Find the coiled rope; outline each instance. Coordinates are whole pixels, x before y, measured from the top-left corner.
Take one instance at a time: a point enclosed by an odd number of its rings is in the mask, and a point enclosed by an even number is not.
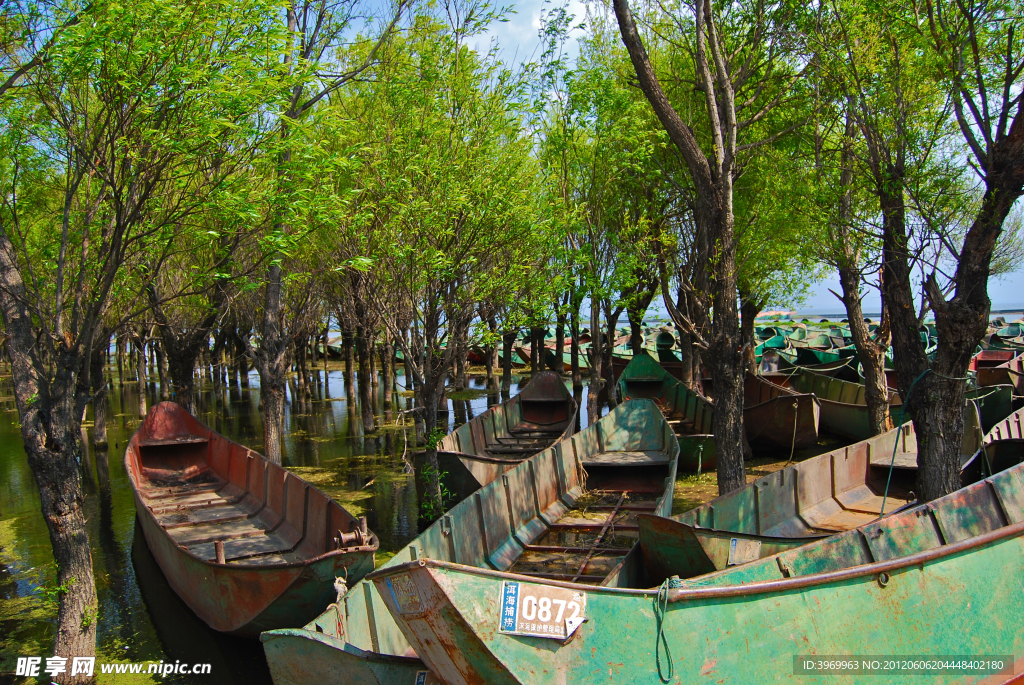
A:
[[[668,606],[669,590],[682,588],[685,583],[677,576],[673,576],[664,581],[659,588],[655,601],[655,615],[657,623],[656,654],[656,663],[659,677],[662,683],[667,683],[671,681],[674,673],[674,667],[668,642],[664,634],[664,624]],[[661,662],[660,653],[662,645],[664,645],[668,667],[667,675],[663,673],[663,667]]]

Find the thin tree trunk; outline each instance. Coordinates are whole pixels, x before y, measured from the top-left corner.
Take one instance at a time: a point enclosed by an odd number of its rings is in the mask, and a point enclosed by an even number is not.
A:
[[[577,303],[570,312],[570,370],[573,389],[583,387],[580,363],[580,356],[581,352],[580,345],[579,307]]]
[[[344,376],[346,397],[346,401],[354,408],[357,401],[355,387],[355,366],[354,335],[350,329],[343,329],[342,334],[342,343],[344,362]]]
[[[364,434],[368,434],[374,432],[376,428],[373,411],[373,393],[371,375],[371,352],[368,332],[363,325],[356,324],[356,353],[358,364],[358,392],[360,407],[360,413]]]
[[[105,372],[110,340],[109,332],[105,337],[100,333],[95,341],[90,362],[92,366],[90,376],[90,381],[92,386],[94,418],[93,443],[96,448],[105,448],[107,444],[107,435],[106,424],[108,400],[108,396]]]
[[[594,425],[600,417],[600,397],[604,383],[603,376],[604,348],[599,306],[592,293],[590,304],[590,318],[592,337],[591,354],[590,381],[587,394],[588,416],[588,425]]]
[[[512,377],[512,357],[514,344],[519,332],[514,331],[504,333],[502,337],[502,383],[501,390],[503,397],[507,400],[510,396]]]
[[[560,306],[556,318],[555,341],[555,345],[553,370],[560,374],[564,374],[564,360],[565,333],[566,315]]]

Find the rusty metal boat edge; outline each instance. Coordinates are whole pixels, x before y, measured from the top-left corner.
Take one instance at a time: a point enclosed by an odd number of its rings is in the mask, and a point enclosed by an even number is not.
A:
[[[339,575],[358,579],[373,569],[377,538],[370,533],[369,544],[330,550],[328,537],[335,529],[351,533],[359,524],[350,514],[317,489],[253,451],[216,433],[175,403],[165,402],[153,406],[130,440],[125,452],[125,463],[140,524],[147,544],[171,587],[197,615],[215,630],[254,638],[263,630],[300,625],[323,610],[335,596],[334,581]],[[250,521],[260,517],[275,519],[277,530],[292,529],[293,549],[325,549],[302,560],[269,564],[227,563],[203,557],[171,537],[142,495],[146,471],[140,449],[166,448],[164,459],[176,449],[192,449],[191,459],[201,461],[221,480],[220,491],[231,489],[239,505],[246,506]],[[301,498],[304,506],[287,508],[288,493]],[[195,440],[182,442],[184,435]]]
[[[1024,656],[1024,597],[1020,579],[1024,574],[1024,465],[1018,465],[939,499],[803,547],[740,566],[657,589],[598,588],[535,578],[428,559],[376,571],[367,577],[387,596],[388,607],[431,668],[448,684],[557,682],[572,685],[596,682],[758,683],[770,681],[820,682],[820,674],[797,674],[794,660],[801,655],[1006,655],[1019,662]],[[498,632],[503,582],[550,586],[585,594],[586,620],[569,640],[517,637]],[[985,675],[958,673],[928,680],[943,683],[1008,682],[1013,672]],[[864,683],[902,683],[908,679],[903,672],[865,676]],[[404,594],[401,604],[388,589],[401,585]]]

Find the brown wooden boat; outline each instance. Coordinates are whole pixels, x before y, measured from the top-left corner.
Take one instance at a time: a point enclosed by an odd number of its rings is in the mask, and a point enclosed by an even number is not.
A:
[[[254,637],[264,630],[300,626],[317,616],[336,598],[335,577],[354,582],[373,569],[378,537],[367,530],[365,518],[357,519],[323,493],[261,455],[214,432],[175,403],[165,402],[153,406],[127,446],[125,462],[145,540],[172,588],[196,614],[215,630]]]
[[[771,382],[763,376],[748,374],[745,379],[744,396],[744,428],[750,445],[771,448],[799,449],[809,447],[817,443],[821,410],[821,404],[815,395],[808,393],[798,393],[789,388]]]
[[[1024,395],[1024,356],[1016,354],[1017,350],[988,350],[976,355],[972,362],[979,360],[976,370],[978,385],[983,387],[999,385],[1012,385],[1016,395]],[[1004,356],[1009,352],[1015,355],[996,364],[991,363]],[[988,359],[977,360],[983,355],[987,355]]]
[[[545,371],[534,376],[521,392],[507,401],[490,409],[453,431],[438,442],[438,456],[441,470],[453,475],[463,471],[471,475],[472,481],[458,485],[459,499],[475,489],[491,482],[502,473],[574,432],[577,405],[561,377],[553,371]]]

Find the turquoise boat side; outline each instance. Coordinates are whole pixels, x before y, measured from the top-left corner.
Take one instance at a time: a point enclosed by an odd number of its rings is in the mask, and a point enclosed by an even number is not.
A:
[[[825,535],[812,535],[801,537],[782,537],[762,536],[696,527],[671,518],[641,515],[638,520],[643,559],[649,583],[658,584],[673,575],[688,578],[724,569],[731,564],[742,563],[730,560],[733,541],[745,543],[746,549],[756,550],[756,558],[763,558],[807,544]]]
[[[428,560],[375,572],[369,578],[382,589],[401,583],[406,595],[402,606],[387,592],[387,603],[434,672],[448,684],[493,683],[670,683],[902,683],[911,681],[905,673],[893,671],[837,677],[799,671],[801,657],[956,655],[1024,659],[1024,466],[1019,465],[932,502],[911,508],[844,533],[744,565],[695,578],[663,591],[589,587],[570,583],[540,582],[533,578]],[[497,629],[502,609],[501,588],[504,581],[563,588],[586,594],[586,622],[566,641],[501,634]],[[1008,682],[1012,672],[985,676],[963,672],[932,675],[919,682],[960,684]]]

